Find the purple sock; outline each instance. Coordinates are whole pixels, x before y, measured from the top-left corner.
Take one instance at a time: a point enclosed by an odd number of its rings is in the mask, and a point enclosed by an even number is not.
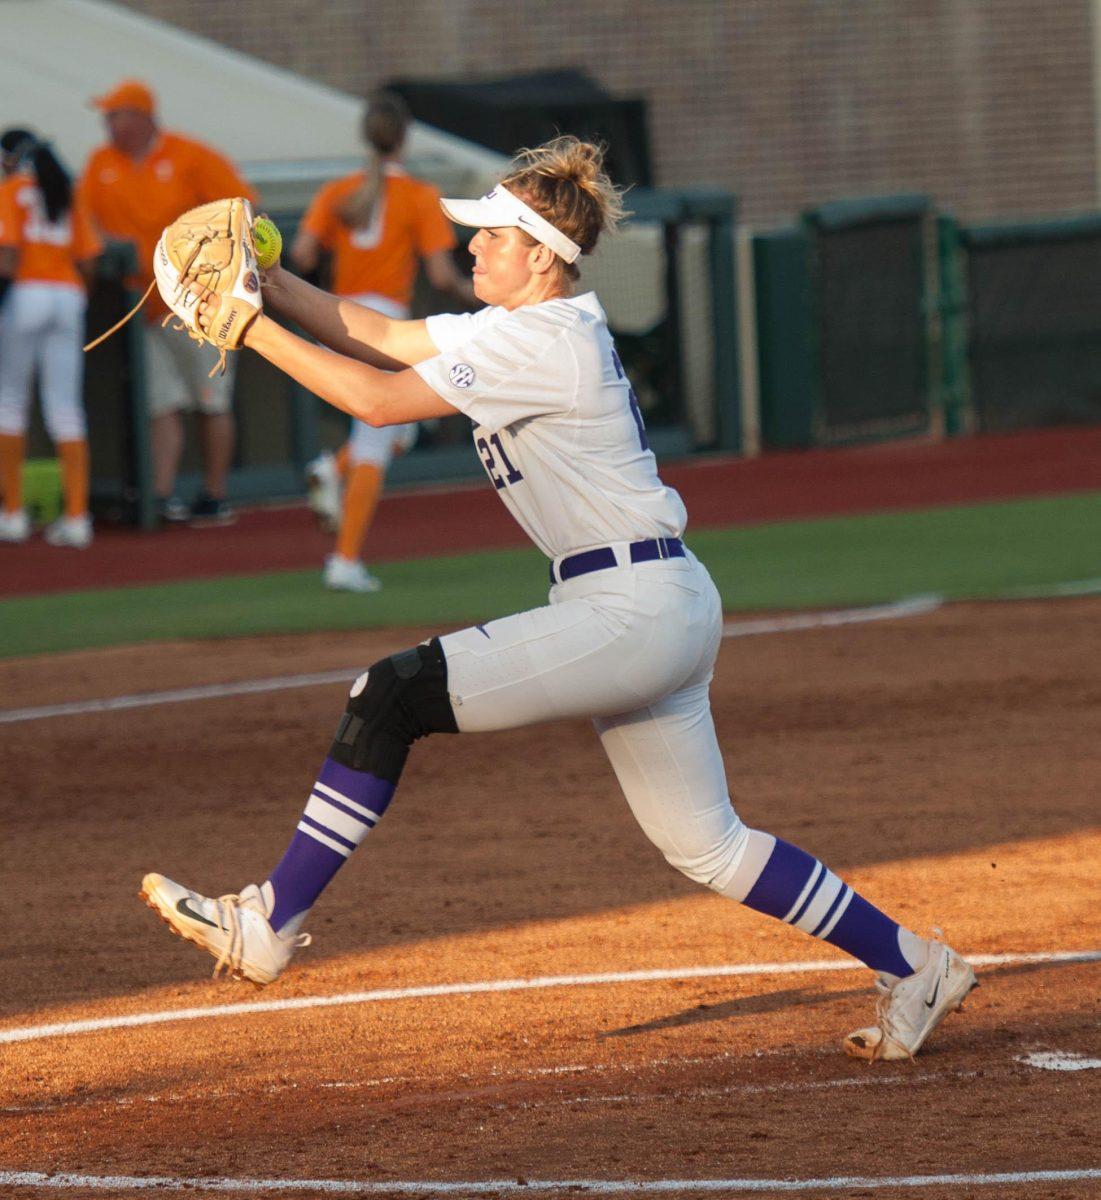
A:
[[[310,908],[346,859],[383,815],[393,796],[395,785],[368,772],[355,771],[327,757],[289,846],[268,880],[274,893],[270,923],[277,932]]]
[[[786,922],[812,935],[839,947],[877,971],[901,977],[910,975],[915,969],[902,954],[899,941],[900,926],[852,890],[819,861],[798,847],[777,838],[770,857],[743,902],[749,907]]]

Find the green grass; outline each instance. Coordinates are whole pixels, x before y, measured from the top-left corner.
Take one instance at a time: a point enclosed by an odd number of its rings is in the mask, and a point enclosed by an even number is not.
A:
[[[690,545],[711,569],[729,610],[753,610],[865,604],[932,592],[951,598],[979,598],[1101,576],[1101,492],[1054,498],[696,532],[689,532]],[[149,641],[405,625],[444,626],[480,621],[545,602],[546,561],[530,548],[383,564],[375,568],[386,586],[380,595],[363,597],[323,591],[316,569],[0,600],[0,657]]]

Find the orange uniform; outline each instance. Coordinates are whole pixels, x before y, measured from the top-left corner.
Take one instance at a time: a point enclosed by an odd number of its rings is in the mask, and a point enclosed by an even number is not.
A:
[[[255,202],[256,194],[227,159],[209,147],[181,135],[164,132],[143,160],[136,161],[109,144],[96,149],[89,159],[80,182],[80,193],[92,218],[106,236],[135,243],[142,289],[152,280],[152,256],[162,230],[184,211],[226,196],[243,196]],[[149,302],[164,312],[159,296],[154,295]]]
[[[413,178],[391,163],[386,167],[381,190],[367,229],[350,229],[338,216],[342,204],[367,178],[363,171],[327,184],[318,192],[303,219],[302,228],[333,253],[333,293],[344,296],[375,294],[407,307],[410,303],[419,258],[455,247],[455,234],[439,205],[440,193],[430,184]]]
[[[13,279],[15,283],[33,282],[62,284],[83,288],[84,284],[76,266],[78,262],[95,257],[102,251],[102,245],[79,198],[75,197],[70,211],[57,222],[49,222],[36,182],[27,175],[17,174],[0,183],[0,247],[14,247],[20,251],[17,269]]]

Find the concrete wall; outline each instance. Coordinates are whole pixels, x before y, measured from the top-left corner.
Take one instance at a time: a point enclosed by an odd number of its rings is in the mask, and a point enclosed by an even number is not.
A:
[[[1091,5],[1086,0],[559,0],[237,0],[125,0],[125,5],[356,94],[391,78],[499,74],[566,65],[584,68],[615,94],[649,99],[657,181],[668,185],[707,183],[729,188],[742,197],[744,219],[760,225],[784,222],[804,207],[827,199],[891,191],[925,191],[966,218],[1043,215],[1091,208],[1096,198]]]

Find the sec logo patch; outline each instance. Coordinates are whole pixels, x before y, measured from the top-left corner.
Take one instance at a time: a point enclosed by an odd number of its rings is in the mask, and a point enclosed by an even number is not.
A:
[[[450,382],[455,386],[463,389],[468,388],[474,383],[476,376],[473,368],[467,364],[463,363],[457,363],[451,369],[449,373]]]

